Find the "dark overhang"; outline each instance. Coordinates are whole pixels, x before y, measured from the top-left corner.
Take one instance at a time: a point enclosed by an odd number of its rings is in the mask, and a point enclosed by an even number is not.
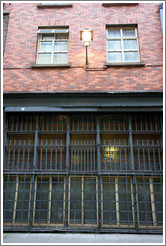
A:
[[[42,111],[51,112],[58,112],[62,111],[67,112],[74,111],[72,112],[81,111],[91,111],[89,112],[107,111],[162,111],[163,101],[163,93],[159,91],[148,92],[138,91],[127,91],[119,92],[121,91],[95,92],[90,91],[88,92],[39,92],[31,93],[33,92],[10,93],[8,92],[4,93],[4,106],[6,112],[15,112],[13,111],[22,112],[44,112]]]

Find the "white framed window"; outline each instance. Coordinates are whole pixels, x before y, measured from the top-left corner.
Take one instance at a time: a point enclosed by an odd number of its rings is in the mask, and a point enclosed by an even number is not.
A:
[[[140,62],[138,39],[137,27],[109,27],[111,28],[107,28],[107,62],[110,63],[119,63]]]
[[[68,62],[68,29],[39,29],[38,32],[38,41],[37,60],[37,64],[67,64]]]

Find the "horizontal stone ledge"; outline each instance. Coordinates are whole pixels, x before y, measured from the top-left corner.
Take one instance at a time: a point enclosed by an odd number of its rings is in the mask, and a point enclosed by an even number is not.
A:
[[[134,66],[140,67],[145,66],[145,63],[141,62],[130,62],[132,63],[128,62],[125,62],[121,63],[105,63],[104,66],[109,67],[126,67],[131,66],[129,67]]]
[[[3,15],[9,15],[10,11],[8,10],[4,10],[3,13]]]
[[[45,3],[47,4],[37,4],[37,7],[40,8],[46,7],[49,8],[55,8],[68,7],[72,7],[73,5],[69,3],[61,3],[53,4],[55,3],[49,4]]]
[[[125,2],[127,3],[102,3],[102,6],[108,7],[111,6],[119,6],[132,5],[130,6],[134,5],[138,5],[140,3],[129,3]]]
[[[33,64],[32,63],[31,68],[63,68],[61,67],[68,68],[72,66],[69,64]]]

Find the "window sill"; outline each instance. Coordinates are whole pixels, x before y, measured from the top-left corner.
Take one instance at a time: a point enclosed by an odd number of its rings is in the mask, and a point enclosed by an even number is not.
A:
[[[55,8],[68,7],[72,7],[72,4],[66,3],[63,3],[59,4],[37,4],[37,7],[40,8],[46,8],[44,7],[51,8]]]
[[[60,67],[68,68],[72,65],[68,64],[33,64],[32,63],[31,68],[62,68]]]
[[[105,7],[114,6],[124,6],[127,5],[125,6],[130,5],[132,6],[133,5],[137,5],[140,3],[104,3],[101,5]]]
[[[121,63],[105,63],[104,65],[107,67],[118,67],[131,66],[129,67],[134,66],[139,66],[140,67],[145,66],[145,63],[141,62],[130,62],[126,63],[128,62],[124,63],[125,62]]]
[[[3,13],[3,15],[9,15],[10,11],[8,10],[4,10]]]

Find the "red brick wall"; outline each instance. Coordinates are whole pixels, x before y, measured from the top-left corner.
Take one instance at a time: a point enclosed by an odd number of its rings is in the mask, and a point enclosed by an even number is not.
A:
[[[142,3],[132,6],[119,6],[105,7],[100,3],[73,3],[72,8],[37,8],[37,3],[13,3],[5,8],[10,10],[8,32],[6,43],[4,58],[4,82],[3,87],[5,92],[28,91],[100,91],[123,90],[162,90],[162,32],[158,7],[158,2],[154,3]],[[131,23],[138,23],[139,44],[141,61],[145,63],[144,67],[113,67],[102,69],[107,58],[106,43],[106,24],[128,24]],[[57,25],[69,25],[69,57],[68,62],[71,63],[71,68],[43,68],[41,69],[31,68],[31,65],[35,63],[38,26],[54,26]],[[85,50],[80,40],[80,30],[87,28],[93,30],[94,38],[88,50],[89,58],[89,67],[93,71],[86,71],[82,68],[85,64]]]

